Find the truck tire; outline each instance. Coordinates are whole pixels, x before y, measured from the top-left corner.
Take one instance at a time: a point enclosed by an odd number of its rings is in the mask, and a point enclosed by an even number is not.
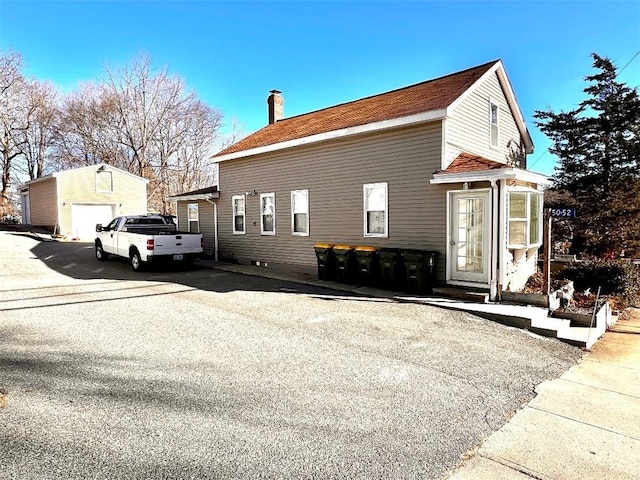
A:
[[[95,255],[97,260],[100,261],[104,261],[108,260],[109,256],[109,254],[104,251],[102,246],[101,243],[96,243],[95,246]]]
[[[133,250],[130,255],[130,264],[133,271],[138,271],[142,270],[143,267],[143,263],[140,256],[139,252],[137,250]]]

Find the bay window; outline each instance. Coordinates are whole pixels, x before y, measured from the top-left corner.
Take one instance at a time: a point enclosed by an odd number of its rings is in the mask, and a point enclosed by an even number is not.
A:
[[[508,214],[508,243],[509,248],[531,248],[541,245],[541,228],[542,218],[541,214],[542,206],[542,194],[534,191],[514,190],[509,193]]]

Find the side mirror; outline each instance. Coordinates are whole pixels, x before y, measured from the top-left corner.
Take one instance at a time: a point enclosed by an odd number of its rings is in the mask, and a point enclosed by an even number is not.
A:
[[[101,232],[103,229],[102,224],[96,224],[96,232]]]

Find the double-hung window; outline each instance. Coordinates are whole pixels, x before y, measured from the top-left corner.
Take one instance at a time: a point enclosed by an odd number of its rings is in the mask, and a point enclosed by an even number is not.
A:
[[[386,181],[381,183],[369,184],[363,185],[364,218],[364,237],[388,237],[388,200],[387,195],[388,185]]]
[[[246,234],[245,211],[245,195],[237,195],[232,197],[233,221],[233,234]]]
[[[499,111],[498,104],[493,101],[490,101],[490,113],[489,117],[490,123],[490,144],[492,148],[499,148]]]
[[[261,235],[275,235],[275,193],[260,194],[260,205],[261,227]]]
[[[534,191],[512,191],[509,193],[508,222],[508,238],[509,248],[532,248],[540,245],[542,241],[541,236],[541,224],[542,194]]]
[[[291,208],[292,230],[292,235],[305,236],[309,235],[309,190],[296,190],[291,192]]]
[[[188,217],[189,233],[200,233],[199,226],[199,207],[197,203],[192,204],[188,204]]]

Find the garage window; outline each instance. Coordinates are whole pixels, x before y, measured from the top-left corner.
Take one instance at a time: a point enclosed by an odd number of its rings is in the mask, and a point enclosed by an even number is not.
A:
[[[109,193],[113,192],[113,181],[112,172],[107,170],[100,171],[100,170],[96,172],[96,192],[105,193]]]

